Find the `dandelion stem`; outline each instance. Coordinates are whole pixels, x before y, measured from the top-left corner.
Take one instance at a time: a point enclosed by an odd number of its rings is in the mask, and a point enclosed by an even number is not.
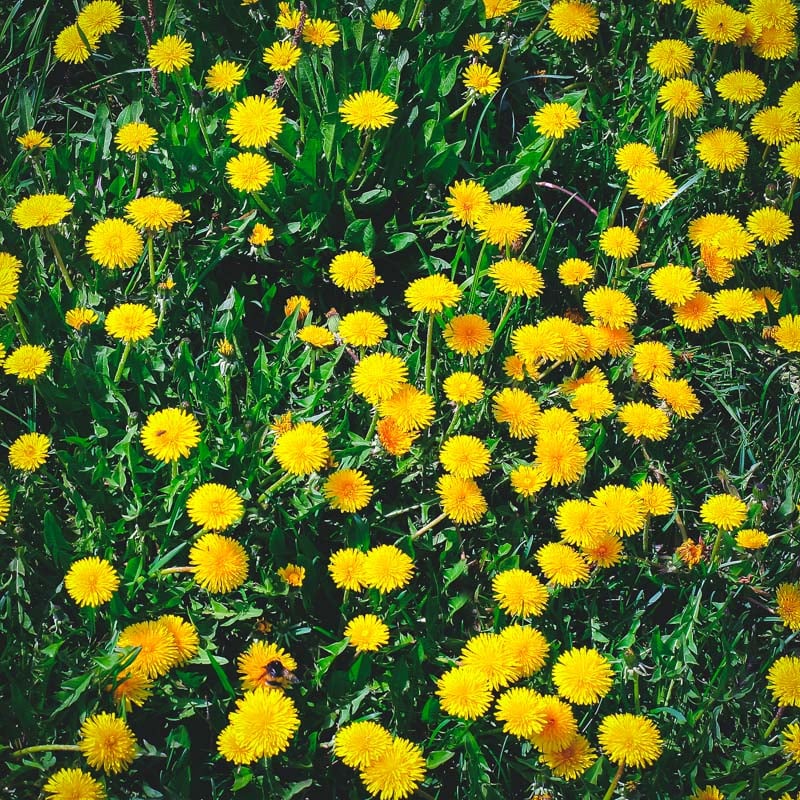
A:
[[[540,164],[546,164],[551,157],[555,149],[557,143],[557,139],[553,138],[549,144],[547,149],[541,159]]]
[[[422,226],[432,224],[437,224],[450,221],[452,217],[450,214],[426,218],[421,217],[412,221],[412,225],[417,226]]]
[[[767,143],[763,151],[759,164],[759,166],[762,166],[765,162],[771,146],[770,143]]]
[[[174,482],[178,475],[178,463],[177,458],[171,462],[171,481]]]
[[[344,186],[349,187],[355,178],[362,165],[368,147],[372,138],[372,133],[370,132],[365,134],[363,142],[355,165]]]
[[[209,157],[213,157],[214,149],[210,141],[206,128],[205,116],[201,105],[197,110],[197,122],[207,150]]]
[[[532,42],[536,35],[540,32],[547,20],[549,13],[549,9],[545,13],[540,21],[531,33],[525,40],[522,45],[521,50],[525,51]]]
[[[709,74],[716,57],[718,51],[719,43],[715,42],[713,47],[707,64],[704,73],[703,77],[706,78]]]
[[[44,191],[48,192],[49,188],[47,180],[45,175],[35,155],[31,160],[32,165],[43,186]]]
[[[466,227],[464,227],[461,232],[458,243],[455,255],[452,262],[451,273],[451,280],[455,281],[456,272],[462,256],[466,234]]]
[[[613,226],[621,208],[624,200],[628,193],[627,183],[625,187],[621,192],[613,208],[609,218],[608,227]]]
[[[421,27],[422,21],[422,15],[424,4],[424,0],[417,0],[413,10],[411,16],[409,23],[412,28],[417,26]]]
[[[416,539],[433,528],[446,519],[446,514],[443,513],[410,535],[412,540]]]
[[[119,364],[114,376],[113,383],[118,384],[120,380],[132,347],[131,341],[127,341],[124,348]]]
[[[796,186],[797,184],[797,176],[794,176],[791,183],[788,196],[786,201],[785,208],[787,214],[791,213],[793,205]]]
[[[291,472],[286,472],[261,494],[258,499],[259,504],[263,505],[269,495],[273,493],[294,477]]]
[[[502,52],[500,64],[498,68],[498,78],[501,78],[505,65],[507,58],[508,53],[510,46],[510,38],[506,38]]]
[[[487,240],[484,240],[480,251],[478,257],[472,279],[469,298],[468,309],[472,310],[473,303],[481,277],[482,277],[481,268],[482,263],[487,244]]]
[[[764,775],[763,779],[781,775],[793,762],[793,759],[790,759]]]
[[[23,748],[12,753],[12,757],[17,758],[28,754],[42,752],[53,752],[60,751],[79,752],[81,748],[77,745],[53,744],[46,744],[42,745],[36,745]]]
[[[152,235],[148,233],[147,242],[147,246],[150,281],[150,285],[154,286],[156,282],[155,255],[154,250],[154,244]]]
[[[366,434],[364,438],[367,441],[371,441],[376,429],[378,418],[378,413],[377,408],[374,408],[372,414],[370,425]]]
[[[13,315],[18,327],[18,333],[23,342],[27,344],[29,340],[26,328],[19,309],[16,302],[12,302],[10,305],[11,310],[13,311]]]
[[[638,716],[641,714],[640,695],[640,677],[638,672],[633,672],[633,688],[634,700],[635,712]]]
[[[188,573],[192,573],[197,569],[193,566],[186,565],[188,566],[177,566],[165,568],[161,569],[159,574],[164,575],[171,574]]]
[[[723,535],[722,529],[718,529],[717,533],[712,549],[710,556],[710,564],[715,564],[719,551]]]
[[[495,341],[501,332],[511,308],[514,299],[514,295],[509,295],[505,305],[499,321],[494,333]]]
[[[431,391],[432,346],[433,332],[434,316],[432,313],[429,317],[427,329],[426,348],[425,375],[425,388],[426,394],[430,395]]]
[[[645,204],[642,205],[638,214],[634,228],[634,234],[638,234],[644,220]]]
[[[461,409],[461,406],[457,406],[454,412],[450,423],[442,438],[442,442],[447,439],[450,434],[456,425],[459,417],[459,413]]]
[[[467,111],[475,101],[475,95],[470,95],[463,105],[459,107],[447,117],[445,118],[444,122],[448,122],[453,120],[458,116]]]
[[[73,291],[74,287],[68,271],[65,265],[52,233],[49,227],[44,228],[45,235],[50,245],[66,286],[69,291]]]
[[[314,348],[311,348],[309,355],[309,375],[308,392],[311,393],[314,388],[314,379],[313,375],[315,367],[316,354]]]
[[[784,706],[780,706],[765,732],[764,737],[767,741],[770,737],[781,718],[782,717],[786,707]]]
[[[135,161],[133,182],[131,190],[131,196],[135,198],[138,187],[140,179],[141,173],[141,153],[137,152],[135,155]]]
[[[619,765],[610,785],[603,798],[603,800],[610,800],[621,778],[624,768],[624,762],[619,764]]]

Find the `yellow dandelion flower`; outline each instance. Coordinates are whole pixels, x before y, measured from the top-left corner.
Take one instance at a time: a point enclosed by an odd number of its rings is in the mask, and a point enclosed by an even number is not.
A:
[[[673,39],[664,39],[653,44],[650,48],[647,55],[647,63],[660,77],[671,78],[688,74],[690,70],[694,56],[694,52],[684,41]],[[656,166],[652,164],[646,166]]]
[[[323,487],[323,493],[332,508],[345,512],[353,513],[362,509],[367,506],[373,493],[373,488],[367,478],[360,470],[352,469],[341,469],[328,476]]]
[[[497,574],[492,581],[492,588],[494,597],[500,607],[509,614],[525,617],[539,616],[543,613],[549,597],[546,589],[536,576],[526,570],[518,569],[510,569]]]
[[[474,226],[477,220],[492,204],[487,190],[475,181],[467,180],[465,181],[457,181],[449,187],[446,202],[450,212],[455,219],[463,224]]]
[[[658,730],[652,722],[645,717],[629,714],[613,714],[606,717],[601,721],[598,736],[599,742],[611,762],[637,768],[648,766],[657,760],[662,750],[662,741]]]
[[[594,649],[578,647],[562,653],[557,660],[553,668],[553,678],[558,694],[573,704],[582,705],[594,705],[609,692],[612,686],[614,673],[608,659]]]
[[[79,30],[76,23],[63,29],[56,38],[53,49],[53,54],[58,61],[75,64],[85,62],[90,56],[92,51],[96,49],[99,40],[97,36],[92,37]]]
[[[243,79],[245,74],[245,70],[234,62],[227,60],[221,60],[212,65],[207,72],[205,78],[205,82],[206,88],[215,93],[227,92],[239,85]]]
[[[463,72],[463,82],[466,88],[471,90],[479,94],[491,95],[499,89],[500,85],[500,77],[499,73],[487,65],[480,63],[471,63]]]
[[[555,35],[572,43],[593,38],[599,29],[599,17],[594,5],[576,0],[560,0],[551,6],[548,21],[549,26]]]
[[[414,280],[407,288],[405,294],[406,303],[413,312],[439,313],[446,308],[450,308],[457,304],[461,297],[461,290],[455,283],[445,276],[440,274],[436,274]]]
[[[255,95],[246,97],[236,103],[230,112],[226,125],[226,130],[232,137],[232,141],[244,147],[262,148],[272,142],[279,134],[283,126],[284,115],[282,107],[278,106],[274,99],[265,95]]]
[[[161,461],[168,462],[176,461],[181,457],[187,457],[191,451],[198,443],[200,436],[200,428],[195,418],[190,414],[182,409],[176,408],[169,408],[150,413],[141,431],[140,437],[146,452]]]
[[[541,570],[550,583],[557,585],[570,586],[587,580],[589,576],[589,570],[587,562],[581,554],[567,545],[559,543],[548,543],[538,549],[535,556]]]
[[[112,714],[100,713],[89,717],[82,723],[79,747],[89,766],[94,769],[99,769],[112,774],[128,769],[132,763],[136,752],[136,742],[132,732],[124,720]]]
[[[386,750],[362,768],[361,777],[367,791],[383,800],[401,800],[412,795],[426,776],[425,759],[421,747],[405,739],[398,737],[393,739]]]
[[[21,435],[9,446],[9,464],[14,468],[22,471],[33,472],[40,468],[46,460],[51,441],[46,435],[35,432]]]
[[[43,788],[44,792],[48,795],[47,800],[105,800],[106,794],[103,785],[89,774],[80,769],[62,768],[49,777]]]
[[[194,52],[192,46],[184,37],[177,35],[167,35],[156,41],[148,50],[148,62],[150,66],[160,72],[167,74],[180,70],[189,65],[193,59]]]
[[[445,395],[449,401],[461,405],[468,405],[479,401],[483,396],[485,389],[483,381],[475,374],[468,372],[455,372],[446,378],[443,383],[443,388]]]
[[[337,588],[357,591],[366,585],[365,574],[366,553],[352,548],[347,548],[336,551],[332,554],[329,561],[328,570]]]
[[[365,586],[376,589],[382,594],[406,586],[411,579],[415,569],[412,558],[394,545],[382,545],[372,548],[366,553],[363,565],[363,581]]]
[[[327,20],[311,18],[307,20],[304,26],[302,34],[303,41],[311,44],[317,47],[331,46],[340,40],[340,34],[334,23]]]
[[[6,374],[14,375],[20,380],[34,380],[44,373],[53,360],[49,351],[41,345],[22,345],[8,355],[3,362],[3,368]]]
[[[389,629],[383,621],[373,614],[360,615],[349,621],[344,631],[344,636],[349,638],[351,645],[359,652],[377,651],[389,642]]]
[[[444,514],[455,522],[461,524],[473,524],[479,521],[484,515],[488,507],[479,487],[473,479],[458,477],[454,475],[445,475],[438,478],[437,489]]]
[[[351,723],[339,729],[336,734],[334,745],[334,753],[346,765],[355,769],[362,769],[381,755],[391,746],[392,738],[391,734],[379,724],[372,721],[366,720]]]
[[[528,218],[523,207],[504,203],[492,203],[477,217],[475,225],[481,239],[500,247],[513,247],[526,234],[532,229],[532,224]]]
[[[87,557],[73,563],[67,573],[64,580],[65,589],[71,598],[80,606],[96,607],[109,601],[119,586],[119,576],[107,560],[96,557]]]
[[[307,475],[319,470],[327,463],[330,453],[326,432],[322,427],[314,423],[306,422],[301,422],[288,431],[279,436],[274,447],[274,454],[281,468],[290,474],[299,476]]]
[[[397,103],[390,97],[377,90],[370,90],[353,94],[346,98],[340,108],[340,115],[346,124],[358,130],[377,130],[391,125],[395,120],[394,113],[398,108]]]
[[[703,522],[717,527],[723,530],[732,530],[740,526],[747,516],[747,505],[739,498],[729,494],[712,495],[700,507],[700,517]]]
[[[268,160],[258,153],[245,152],[237,155],[227,161],[226,166],[226,176],[229,184],[235,189],[246,192],[255,192],[264,188],[271,179],[274,173],[274,169]]]
[[[59,194],[40,194],[33,195],[18,202],[12,211],[12,219],[21,229],[28,229],[38,227],[47,227],[58,224],[70,213],[74,204],[66,196]]]
[[[267,64],[271,70],[279,72],[285,72],[293,68],[297,63],[301,56],[301,50],[290,40],[285,40],[273,44],[264,50],[262,58],[263,62]]]

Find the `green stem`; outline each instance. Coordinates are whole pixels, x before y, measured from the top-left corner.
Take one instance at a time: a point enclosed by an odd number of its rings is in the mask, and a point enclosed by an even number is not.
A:
[[[510,37],[507,37],[502,52],[500,64],[498,68],[498,77],[502,77],[502,75],[507,58],[508,53],[510,45]]]
[[[451,280],[454,281],[463,250],[465,241],[467,228],[463,227],[461,232],[458,243],[455,255],[452,262],[451,269]]]
[[[633,672],[633,686],[634,700],[635,712],[638,716],[641,714],[640,697],[640,677],[638,672]]]
[[[771,146],[770,143],[766,143],[765,147],[763,151],[762,156],[759,163],[759,166],[762,166],[765,162],[769,151]]]
[[[45,194],[49,191],[48,183],[45,175],[38,161],[38,157],[34,155],[31,159],[32,166],[42,184]]]
[[[494,333],[494,339],[496,341],[504,325],[514,300],[514,295],[509,295]]]
[[[153,287],[156,283],[156,275],[155,262],[154,243],[152,234],[148,234],[147,241],[148,262],[149,266],[150,284]]]
[[[16,302],[12,302],[10,305],[13,315],[18,327],[18,333],[23,342],[27,344],[29,340],[26,327],[22,318],[21,313]]]
[[[259,496],[258,501],[259,505],[263,505],[269,495],[275,492],[295,476],[291,472],[286,472]]]
[[[608,226],[609,227],[613,226],[617,216],[618,215],[624,200],[628,194],[628,187],[626,182],[626,185],[620,194],[613,208],[609,219]]]
[[[113,383],[118,384],[122,376],[123,370],[124,368],[132,348],[131,341],[127,341],[124,348],[118,367],[114,376]]]
[[[28,754],[42,752],[55,752],[59,751],[80,752],[80,747],[76,745],[48,744],[40,745],[31,746],[15,751],[10,755],[15,758],[20,757]]]
[[[794,762],[794,758],[790,758],[790,759],[764,775],[762,779],[779,776]]]
[[[372,138],[372,133],[370,132],[364,135],[364,140],[356,161],[356,163],[346,182],[345,187],[349,187],[355,178],[362,165],[368,147]]]
[[[371,441],[374,435],[377,426],[378,418],[378,412],[377,408],[374,408],[372,414],[370,425],[366,434],[364,438],[366,442],[367,441]]]
[[[201,105],[197,111],[197,120],[209,157],[213,158],[214,149],[210,141],[206,128],[205,116]]]
[[[178,475],[178,460],[174,459],[171,463],[171,482],[174,482]]]
[[[52,233],[49,227],[44,228],[45,235],[50,245],[68,291],[72,291],[74,287],[68,271],[65,265]]]
[[[278,218],[274,211],[268,207],[263,199],[257,192],[254,192],[249,195],[259,207],[266,214],[274,221],[278,221]]]
[[[475,94],[469,96],[463,105],[459,107],[447,117],[445,118],[444,122],[448,122],[453,120],[458,116],[467,111],[475,101]]]
[[[233,416],[231,388],[231,380],[229,372],[227,370],[223,375],[224,388],[225,392],[225,403],[229,418]]]
[[[461,409],[461,406],[457,406],[454,411],[452,417],[451,421],[442,438],[442,443],[446,440],[456,425],[459,417],[459,413]]]
[[[430,224],[437,224],[450,221],[454,218],[450,214],[439,216],[426,218],[420,217],[412,221],[412,225],[417,226],[422,226]]]
[[[553,138],[551,141],[540,162],[540,164],[545,164],[549,160],[553,153],[555,149],[557,143],[557,139]]]
[[[313,375],[315,367],[316,353],[314,348],[311,348],[309,355],[309,377],[308,390],[309,394],[313,391],[314,387],[314,379]]]
[[[638,214],[635,225],[633,230],[634,234],[638,234],[644,219],[645,208],[646,208],[645,204],[643,203]]]
[[[715,564],[719,551],[723,535],[722,529],[718,529],[716,538],[715,539],[710,556],[710,564]]]
[[[470,289],[470,294],[469,298],[468,309],[471,310],[473,306],[473,303],[482,274],[481,270],[483,258],[487,245],[487,240],[484,240],[481,247],[476,264],[475,270],[472,277],[472,283]]]
[[[791,183],[790,187],[789,194],[786,201],[785,208],[787,214],[791,213],[793,205],[796,186],[798,178],[794,176]]]
[[[538,34],[545,24],[549,14],[549,9],[545,13],[540,21],[531,33],[525,40],[522,45],[521,50],[524,51],[530,45],[537,34]]]
[[[140,179],[141,171],[141,153],[137,152],[135,155],[135,162],[133,182],[131,192],[131,196],[135,198],[138,187]]]
[[[442,514],[419,529],[410,535],[412,540],[419,538],[422,535],[427,532],[446,519],[446,514],[442,513]]]
[[[295,98],[298,104],[298,114],[300,141],[304,141],[305,129],[305,120],[304,107],[301,92],[301,81],[298,74],[297,85],[296,89],[290,80],[287,71],[284,75],[287,87]]]
[[[412,13],[409,23],[412,28],[417,26],[421,27],[422,21],[421,17],[424,4],[424,0],[417,0]]]
[[[610,800],[621,778],[622,774],[624,770],[624,762],[619,764],[619,765],[610,785],[603,798],[603,800]]]
[[[710,72],[718,51],[719,43],[715,42],[712,49],[709,60],[706,66],[703,77],[707,78]]]
[[[765,732],[764,737],[767,741],[769,739],[774,730],[781,718],[783,714],[786,707],[782,706],[778,708],[776,713]]]
[[[426,344],[425,378],[425,388],[426,394],[431,395],[431,379],[432,357],[432,345],[433,335],[434,315],[430,314],[428,322]]]

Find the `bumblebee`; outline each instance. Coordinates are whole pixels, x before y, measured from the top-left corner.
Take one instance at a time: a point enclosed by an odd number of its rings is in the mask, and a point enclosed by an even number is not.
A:
[[[264,679],[264,683],[268,686],[285,689],[289,686],[298,684],[299,680],[295,674],[284,666],[282,662],[278,659],[274,659],[265,665],[263,673]]]

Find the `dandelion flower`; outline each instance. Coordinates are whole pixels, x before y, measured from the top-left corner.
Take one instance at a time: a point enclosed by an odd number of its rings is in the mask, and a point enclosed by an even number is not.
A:
[[[615,154],[615,162],[618,168],[623,172],[630,175],[640,169],[648,167],[656,167],[658,164],[658,157],[653,148],[645,144],[636,142],[632,142],[620,147]]]
[[[380,593],[384,594],[407,585],[413,575],[414,569],[413,559],[394,545],[381,545],[371,548],[366,554],[363,566],[363,581],[366,586],[377,589]]]
[[[620,259],[625,259],[629,258],[635,254],[639,247],[639,238],[633,231],[628,228],[619,226],[615,226],[606,229],[601,235],[599,241],[599,245],[602,252],[609,257]]]
[[[697,21],[699,34],[705,39],[716,44],[727,44],[737,40],[744,32],[746,15],[721,2],[712,4],[699,11]]]
[[[231,591],[242,585],[247,578],[248,560],[246,552],[240,543],[230,538],[213,533],[206,533],[194,543],[189,553],[189,562],[194,568],[194,579],[201,586],[211,592],[222,593]]]
[[[340,40],[340,35],[334,23],[327,20],[312,18],[307,20],[304,26],[302,35],[303,41],[311,44],[317,47],[331,46]]]
[[[264,50],[262,58],[263,62],[266,63],[271,70],[279,72],[286,72],[295,66],[301,57],[301,50],[290,39],[272,44]]]
[[[105,800],[106,794],[102,784],[89,774],[80,769],[73,769],[63,768],[51,775],[42,789],[48,796],[47,800]]]
[[[474,314],[468,314],[453,317],[444,328],[443,335],[448,348],[461,355],[477,356],[485,352],[491,347],[493,340],[493,334],[487,321],[481,316]]]
[[[760,305],[750,290],[745,288],[719,290],[713,297],[713,309],[717,316],[722,317],[734,322],[748,321],[761,311]]]
[[[163,615],[156,620],[164,626],[173,638],[177,651],[175,665],[179,666],[186,663],[199,652],[199,638],[197,630],[191,623],[176,615]]]
[[[88,717],[81,726],[81,736],[79,747],[89,766],[113,774],[127,769],[133,761],[136,749],[136,743],[133,734],[124,720],[112,714],[100,713]]]
[[[453,668],[444,673],[437,682],[437,689],[436,693],[440,699],[440,706],[446,714],[468,720],[480,718],[487,711],[492,699],[492,695],[488,680],[478,668],[462,666]]]
[[[463,77],[463,82],[466,88],[472,90],[478,94],[491,95],[500,87],[500,74],[487,65],[479,63],[472,63],[464,70]]]
[[[525,261],[515,258],[501,260],[491,265],[488,271],[488,275],[493,281],[500,292],[517,297],[522,296],[530,298],[540,295],[544,287],[544,283],[540,271],[533,265]]]
[[[541,707],[542,696],[537,692],[526,687],[515,687],[505,691],[498,697],[495,712],[495,717],[498,721],[503,723],[503,732],[522,738],[528,738],[541,732],[545,726],[547,717]]]
[[[636,320],[636,308],[632,301],[621,291],[603,286],[592,290],[584,296],[584,307],[595,321],[605,326],[613,328],[621,328],[629,325]]]
[[[444,513],[455,522],[461,524],[474,524],[482,518],[488,507],[480,489],[473,479],[458,477],[454,475],[445,475],[439,478],[437,489]]]
[[[92,51],[96,49],[99,37],[95,36],[82,35],[76,23],[63,29],[56,38],[53,49],[53,54],[58,61],[75,64],[85,62],[90,56]]]
[[[581,547],[590,543],[604,532],[604,521],[601,517],[601,513],[597,506],[584,499],[567,499],[558,506],[554,522],[565,543]]]
[[[477,182],[468,180],[466,181],[457,181],[449,187],[446,202],[450,212],[455,219],[465,225],[474,226],[477,220],[492,204],[487,190]]]
[[[34,472],[45,463],[51,443],[49,437],[36,432],[21,435],[9,446],[9,463],[13,468],[28,472]]]
[[[582,259],[576,258],[570,258],[561,263],[558,268],[558,273],[560,281],[566,286],[577,286],[582,284],[594,277],[594,267],[588,262]]]
[[[667,438],[671,427],[668,415],[659,408],[651,406],[643,402],[630,402],[621,406],[617,414],[618,419],[622,423],[624,434],[639,439],[646,439],[657,441]]]
[[[140,341],[150,336],[156,325],[156,317],[152,310],[141,304],[122,304],[115,307],[108,312],[105,321],[105,327],[108,334],[127,343]]]
[[[407,288],[405,294],[406,303],[413,312],[439,313],[446,308],[454,306],[461,298],[461,290],[455,283],[445,276],[440,274],[436,274],[414,280]]]
[[[40,227],[47,227],[58,224],[69,214],[73,207],[74,203],[62,194],[36,194],[24,199],[17,203],[12,212],[12,219],[20,228],[25,229]]]
[[[340,108],[340,115],[345,123],[358,130],[377,130],[391,125],[395,120],[394,113],[398,108],[397,103],[390,97],[377,90],[369,90],[350,95],[342,104]]]
[[[778,106],[771,106],[759,110],[751,119],[751,130],[758,140],[764,144],[771,145],[784,145],[800,138],[800,121],[785,108]]]
[[[506,641],[502,636],[492,633],[483,633],[469,639],[462,649],[459,659],[460,666],[475,668],[483,675],[492,690],[507,686],[519,677],[516,661]]]
[[[599,743],[612,763],[635,767],[645,767],[655,762],[661,754],[662,748],[661,736],[653,723],[645,717],[631,714],[613,714],[606,717],[601,721],[598,736]]]
[[[190,414],[182,409],[176,408],[166,408],[150,414],[142,428],[140,435],[145,451],[160,461],[169,462],[176,461],[181,457],[187,457],[199,440],[200,428],[195,418]]]
[[[278,106],[274,99],[265,95],[255,95],[246,97],[236,103],[230,113],[226,126],[226,130],[232,137],[233,142],[245,147],[261,148],[272,142],[279,134],[283,126],[284,115],[282,107]]]
[[[245,74],[244,68],[229,60],[223,60],[217,62],[208,69],[205,78],[205,82],[206,88],[215,93],[227,92],[239,85],[243,79]]]
[[[41,345],[22,345],[7,356],[3,362],[3,368],[6,374],[14,375],[20,380],[34,380],[44,373],[53,360],[49,351]]]
[[[121,632],[117,642],[117,648],[139,648],[134,660],[129,666],[129,670],[134,673],[141,674],[148,678],[153,678],[165,675],[178,661],[179,655],[175,639],[168,627],[159,620],[151,620],[129,625]]]
[[[700,507],[700,517],[703,522],[717,527],[723,530],[732,530],[740,526],[747,516],[747,505],[739,498],[729,494],[712,495]]]
[[[674,180],[663,170],[657,167],[645,167],[638,170],[630,176],[628,183],[628,190],[645,205],[657,205],[665,203],[676,193],[677,186]]]
[[[743,529],[737,532],[736,539],[736,545],[745,549],[756,550],[761,549],[767,546],[769,542],[769,537],[762,531],[754,529]]]
[[[352,513],[367,506],[374,490],[365,475],[359,470],[351,469],[343,469],[331,474],[325,481],[323,492],[331,507],[340,511]]]
[[[300,722],[294,702],[287,694],[268,688],[259,687],[246,693],[243,698],[237,700],[237,710],[230,715],[230,723],[243,742],[247,743],[254,760],[279,754],[288,748],[290,740],[300,726]]]
[[[792,656],[782,656],[772,665],[767,675],[768,686],[776,703],[780,706],[800,706],[800,658]]]
[[[326,433],[322,427],[316,424],[308,422],[302,422],[278,437],[274,447],[274,454],[281,468],[290,474],[300,476],[310,474],[318,470],[326,464],[330,453]]]
[[[373,25],[377,30],[384,31],[392,31],[398,29],[402,23],[401,19],[395,12],[386,10],[380,10],[371,14],[371,20]]]
[[[588,740],[577,732],[568,745],[564,748],[554,752],[542,753],[539,760],[548,766],[554,775],[568,780],[572,780],[580,776],[596,762],[597,757]]]
[[[222,531],[231,526],[241,518],[244,512],[244,505],[242,499],[233,489],[218,483],[205,483],[193,490],[186,502],[187,513],[192,521],[204,530]]]
[[[671,39],[665,39],[657,42],[650,47],[647,57],[647,63],[660,77],[671,78],[678,76],[685,76],[690,71],[695,52],[681,40]]]
[[[344,635],[350,639],[350,644],[359,652],[376,651],[389,642],[389,629],[378,617],[372,614],[365,614],[356,617],[349,622],[345,628]]]
[[[722,172],[731,171],[743,166],[747,162],[748,148],[743,138],[738,132],[723,128],[718,128],[702,134],[698,139],[695,146],[701,161],[710,168]]]
[[[262,223],[255,223],[252,230],[251,234],[248,238],[249,243],[257,247],[261,247],[265,245],[274,238],[274,230],[270,227]]]
[[[226,174],[229,184],[235,189],[246,192],[255,192],[263,189],[272,178],[274,171],[272,165],[261,154],[247,152],[239,154],[228,160],[226,164]]]
[[[30,152],[36,150],[48,149],[53,147],[53,142],[50,136],[40,131],[34,129],[30,129],[21,136],[15,138],[24,151]]]
[[[572,433],[555,431],[539,433],[534,451],[537,465],[553,486],[572,483],[578,480],[583,473],[588,456],[587,451]]]
[[[789,725],[781,734],[783,739],[782,746],[784,752],[790,759],[796,763],[800,763],[800,723],[794,722]]]
[[[800,315],[787,315],[779,318],[773,334],[773,338],[776,344],[789,352],[800,352]]]
[[[151,147],[155,142],[157,138],[157,133],[155,129],[146,123],[140,122],[132,122],[122,126],[115,135],[114,140],[121,151],[128,153],[140,153],[145,151]]]
[[[522,569],[510,569],[497,574],[492,581],[493,595],[499,606],[509,614],[525,617],[542,615],[548,600],[548,594],[546,589],[535,575]]]
[[[755,102],[763,97],[766,92],[766,85],[762,79],[754,73],[747,70],[738,70],[724,74],[716,83],[717,91],[723,99],[733,103],[746,104]]]
[[[229,724],[220,733],[217,738],[217,745],[218,751],[222,757],[231,762],[238,765],[251,763],[256,758],[252,749],[244,741],[242,737],[242,733]]]
[[[592,649],[578,647],[561,654],[553,668],[553,680],[559,695],[575,705],[594,705],[610,691],[613,680],[613,671],[609,662],[604,656]]]
[[[797,8],[791,0],[750,0],[748,14],[757,24],[765,28],[776,27],[791,29],[795,27],[798,16]]]
[[[388,331],[386,324],[377,314],[369,311],[354,311],[342,317],[339,324],[338,333],[342,341],[357,347],[373,347],[385,339]]]
[[[602,418],[613,412],[615,405],[615,400],[613,394],[605,384],[590,383],[579,386],[572,395],[570,399],[570,404],[578,418],[585,421]]]
[[[512,470],[509,476],[511,485],[514,491],[519,495],[526,498],[534,496],[546,486],[549,478],[546,472],[539,466],[528,465],[524,464],[516,467]]]
[[[131,711],[134,705],[141,707],[152,694],[153,682],[143,674],[126,671],[117,676],[113,684],[106,688],[112,692],[115,703],[123,705],[126,711]]]
[[[657,377],[668,376],[674,368],[675,362],[671,351],[666,345],[660,342],[647,341],[635,345],[632,365],[635,372],[642,380],[650,381]]]
[[[375,722],[366,720],[348,724],[337,731],[334,744],[334,753],[345,765],[357,769],[362,769],[381,755],[390,747],[392,740],[390,733],[382,726]]]
[[[406,380],[408,372],[406,364],[399,357],[386,353],[376,353],[364,357],[355,367],[351,377],[351,381],[354,392],[362,396],[370,403],[374,405],[393,396]]]
[[[695,416],[702,410],[699,400],[686,379],[672,379],[664,377],[655,377],[651,384],[653,390],[656,396],[665,401],[672,411],[681,418],[689,418]]]
[[[471,34],[468,38],[466,43],[463,49],[468,52],[481,56],[488,54],[492,48],[490,37],[484,34]]]
[[[265,665],[277,660],[287,671],[294,672],[297,668],[297,663],[290,653],[274,643],[260,640],[251,643],[247,650],[237,658],[237,668],[243,690],[254,690],[261,687],[267,688],[271,686]]]
[[[529,220],[523,207],[504,203],[491,203],[478,217],[475,225],[481,239],[500,247],[512,246],[531,230],[532,224]]]
[[[376,430],[380,444],[390,454],[396,456],[401,456],[409,451],[418,434],[415,432],[409,432],[400,427],[395,420],[389,417],[379,420],[376,426]]]
[[[555,585],[570,586],[588,579],[589,573],[588,565],[582,555],[567,545],[559,543],[549,543],[539,548],[535,556],[537,563],[548,581]]]
[[[641,498],[637,491],[628,487],[611,484],[596,489],[590,499],[591,505],[597,510],[597,522],[603,530],[618,536],[628,536],[636,533],[642,529],[646,520],[646,515]]]
[[[532,123],[536,131],[545,137],[556,139],[564,138],[567,132],[580,126],[579,115],[568,103],[547,103],[532,116]]]
[[[691,118],[696,116],[699,112],[703,102],[703,95],[697,86],[690,80],[683,78],[673,78],[662,86],[658,93],[657,98],[659,103],[665,111],[677,118]]]
[[[96,607],[109,601],[119,586],[119,576],[107,560],[96,557],[88,557],[73,563],[65,576],[64,585],[69,596],[80,606]]]
[[[507,388],[498,392],[494,395],[492,409],[495,420],[500,423],[509,423],[509,435],[513,438],[527,438],[533,435],[536,421],[541,412],[539,405],[533,397],[521,389]]]
[[[552,753],[559,752],[569,744],[577,733],[577,724],[571,706],[555,696],[545,695],[539,701],[539,710],[544,716],[544,725],[538,733],[529,736],[532,743],[541,753]]]
[[[182,69],[191,63],[194,53],[192,45],[183,37],[178,35],[168,35],[156,41],[148,50],[148,62],[150,66],[160,72],[168,74]]]
[[[768,206],[756,210],[750,213],[746,221],[746,227],[755,238],[768,246],[772,246],[781,243],[790,237],[793,231],[793,224],[788,214],[777,208]]]
[[[677,306],[673,309],[675,322],[682,327],[694,332],[699,332],[712,326],[716,318],[712,296],[702,291],[697,293],[683,304]]]
[[[551,6],[548,21],[550,29],[560,38],[572,43],[593,38],[599,29],[599,17],[597,11],[593,5],[575,0],[560,0]]]
[[[379,403],[378,410],[381,416],[392,418],[400,429],[409,432],[421,430],[430,425],[435,416],[433,397],[409,384],[401,384],[399,388],[389,397]]]
[[[277,573],[282,580],[289,586],[296,588],[302,587],[306,574],[305,568],[299,565],[289,563],[283,567],[278,569]]]
[[[143,251],[143,241],[141,236],[134,226],[122,219],[106,219],[94,224],[87,234],[86,241],[87,251],[92,259],[101,265],[109,269],[129,267],[137,262]]]
[[[477,375],[469,372],[454,372],[443,381],[443,389],[448,400],[459,405],[468,405],[479,401],[483,396],[485,389],[483,382]]]
[[[783,583],[778,586],[776,593],[776,600],[777,612],[784,625],[793,631],[800,630],[800,584],[793,584]]]
[[[330,278],[336,286],[350,292],[362,292],[373,288],[382,281],[376,274],[375,267],[371,259],[366,255],[357,251],[348,251],[335,256],[330,265]]]
[[[377,795],[381,800],[401,800],[413,794],[425,777],[425,759],[421,747],[403,738],[398,737],[393,739],[385,751],[361,769],[361,778],[368,792],[373,795]]]
[[[126,216],[136,227],[149,233],[162,230],[170,231],[175,224],[189,219],[187,213],[178,203],[163,197],[151,196],[135,198],[126,205]]]
[[[366,583],[365,567],[366,561],[366,553],[352,548],[338,550],[331,555],[328,566],[328,570],[337,588],[356,591],[360,590]]]

